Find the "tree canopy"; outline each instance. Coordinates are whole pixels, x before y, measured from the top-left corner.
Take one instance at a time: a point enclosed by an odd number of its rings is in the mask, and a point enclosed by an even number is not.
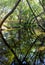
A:
[[[13,62],[13,65],[16,65],[14,64],[19,65],[24,65],[22,64],[26,65],[23,63],[26,63],[28,65],[45,65],[45,0],[0,0],[0,65],[12,65]]]

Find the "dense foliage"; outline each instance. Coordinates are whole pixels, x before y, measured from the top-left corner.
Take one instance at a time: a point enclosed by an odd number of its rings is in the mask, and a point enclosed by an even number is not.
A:
[[[23,65],[23,63],[26,63],[28,65],[45,65],[45,0],[0,0],[0,65],[11,65],[11,63],[16,62],[16,65]],[[15,65],[15,63],[13,64]]]

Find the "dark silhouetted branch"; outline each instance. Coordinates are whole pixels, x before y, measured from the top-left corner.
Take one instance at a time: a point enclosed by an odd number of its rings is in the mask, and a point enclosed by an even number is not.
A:
[[[29,7],[31,10],[36,20],[39,27],[45,32],[45,29],[40,25],[38,20],[35,14],[32,9],[30,4],[28,0],[26,0],[29,6]]]
[[[40,1],[42,0],[39,0],[39,2],[42,7],[45,13],[45,11],[44,4]]]
[[[31,45],[26,54],[22,61],[24,61],[26,59],[27,55],[33,46],[36,42],[39,36],[37,36],[37,37],[33,43],[31,43]]]
[[[14,11],[20,2],[22,0],[18,0],[17,2],[10,12],[5,16],[0,25],[0,29],[2,25],[5,21]]]
[[[1,38],[5,44],[10,50],[14,55],[18,62],[21,62],[18,58],[16,54],[7,42],[4,38],[2,32],[0,31]]]

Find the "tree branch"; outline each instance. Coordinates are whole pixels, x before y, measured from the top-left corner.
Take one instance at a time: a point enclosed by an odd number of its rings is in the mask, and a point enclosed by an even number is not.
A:
[[[26,0],[29,6],[29,7],[31,10],[36,20],[39,27],[45,32],[45,29],[40,25],[38,20],[35,14],[32,9],[30,4],[28,0]]]
[[[18,62],[21,62],[18,58],[16,54],[7,42],[4,38],[2,32],[0,31],[1,38],[5,44],[11,51],[14,55]]]
[[[36,42],[39,36],[37,36],[37,37],[33,43],[31,43],[31,45],[26,54],[22,61],[24,61],[25,60],[27,55],[33,46]]]
[[[22,0],[18,0],[18,1],[9,13],[5,16],[0,25],[0,29],[1,28],[6,19],[12,14],[20,2]]]

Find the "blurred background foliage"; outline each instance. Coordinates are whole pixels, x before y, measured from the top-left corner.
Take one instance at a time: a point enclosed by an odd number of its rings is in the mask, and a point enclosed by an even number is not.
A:
[[[27,55],[25,59],[29,64],[30,65],[34,65],[35,62],[35,65],[38,65],[36,64],[41,65],[43,64],[43,60],[45,64],[45,31],[42,31],[44,30],[40,27],[39,26],[37,23],[37,21],[34,15],[35,13],[36,16],[38,20],[38,22],[45,30],[45,0],[28,0],[30,4],[31,8],[30,8],[28,3],[27,0],[21,0],[21,1],[15,10],[6,20],[3,24],[2,27],[2,32],[4,37],[10,46],[16,53],[16,54],[21,61],[22,61],[26,54],[27,52]],[[0,65],[10,65],[15,58],[16,63],[17,61],[13,53],[10,51],[1,38],[1,35],[0,38]],[[1,22],[8,12],[9,13],[12,9],[14,5],[15,5],[18,0],[0,0],[0,24]],[[33,43],[37,37],[39,38],[36,40],[36,43]],[[31,10],[32,7],[33,12]],[[33,13],[34,12],[34,14]]]

